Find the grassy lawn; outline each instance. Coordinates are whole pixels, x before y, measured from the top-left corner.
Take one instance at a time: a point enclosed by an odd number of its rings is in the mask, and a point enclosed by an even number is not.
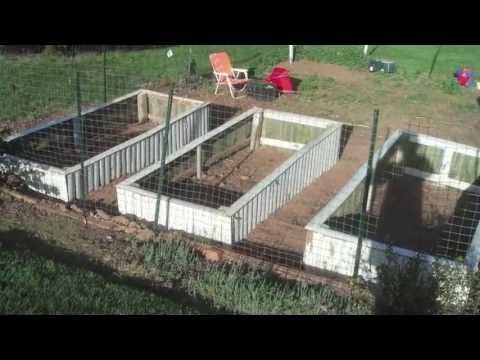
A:
[[[370,58],[382,58],[396,61],[398,70],[395,74],[367,73],[367,59],[362,56],[362,46],[318,46],[306,45],[299,48],[298,58],[319,63],[329,63],[341,65],[365,76],[364,80],[353,82],[334,81],[323,76],[316,80],[316,73],[303,78],[299,88],[299,94],[288,101],[288,110],[294,110],[308,114],[333,114],[352,122],[369,122],[374,107],[379,107],[384,123],[397,124],[400,118],[421,116],[448,122],[472,125],[472,119],[480,114],[478,102],[479,92],[458,88],[452,76],[457,66],[471,66],[474,70],[480,68],[480,46],[442,46],[430,79],[429,74],[438,46],[408,46],[392,45],[370,46]],[[0,56],[0,95],[4,103],[0,115],[0,120],[14,122],[18,119],[32,120],[50,113],[75,111],[76,86],[75,69],[81,70],[82,101],[85,105],[103,100],[103,55],[96,53],[78,53],[74,68],[71,57],[48,54],[14,57]],[[172,47],[175,55],[169,59],[166,55],[167,48],[130,51],[112,51],[107,54],[107,86],[109,98],[127,93],[145,84],[167,79],[178,79],[183,75],[190,59],[194,61],[197,74],[212,85],[212,78],[208,55],[213,52],[225,50],[231,55],[234,66],[250,68],[255,77],[263,77],[275,65],[288,59],[288,47],[284,45],[264,46],[230,45],[185,45]]]
[[[399,62],[400,75],[413,79],[423,73],[429,73],[431,68],[433,59],[440,46],[389,46],[383,45],[378,47],[372,46],[373,53],[369,56],[379,58],[392,59]],[[480,69],[480,46],[470,46],[451,45],[447,46],[442,46],[439,52],[432,74],[432,78],[441,77],[451,77],[456,68],[462,66],[468,66],[476,69]]]
[[[110,282],[94,272],[60,264],[31,252],[27,249],[19,250],[1,248],[0,253],[0,307],[0,314],[131,314],[193,314],[198,313],[195,309],[179,305],[173,301],[148,292]]]
[[[180,234],[170,233],[161,235],[155,242],[141,242],[128,236],[84,226],[79,222],[66,218],[44,214],[27,205],[6,201],[0,207],[0,267],[7,269],[0,276],[0,296],[7,301],[0,305],[0,313],[143,313],[272,314],[347,314],[370,313],[370,303],[363,299],[338,294],[328,286],[308,286],[295,282],[286,282],[280,280],[267,271],[232,265],[209,263],[182,238]],[[131,276],[139,282],[162,288],[168,285],[173,293],[162,297],[129,287],[126,283]],[[112,241],[104,240],[111,235]]]
[[[76,87],[76,70],[81,71],[81,82],[82,102],[86,104],[102,100],[104,84],[103,55],[92,53],[80,53],[74,61],[70,57],[48,53],[28,56],[7,57],[0,55],[0,95],[5,103],[0,113],[0,121],[7,119],[13,121],[18,118],[30,120],[56,111],[71,112],[75,111]],[[112,98],[137,89],[144,83],[168,79],[178,79],[184,74],[189,58],[195,60],[197,73],[202,76],[212,74],[208,56],[211,52],[226,50],[231,54],[235,66],[247,66],[254,72],[260,75],[284,58],[284,47],[276,46],[192,46],[191,58],[189,46],[173,46],[174,55],[171,59],[166,56],[167,49],[150,49],[138,51],[110,51],[107,56],[108,97]]]

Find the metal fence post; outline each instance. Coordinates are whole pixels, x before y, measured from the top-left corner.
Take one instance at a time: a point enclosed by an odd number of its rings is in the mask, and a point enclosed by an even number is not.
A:
[[[289,63],[292,64],[295,60],[295,45],[289,45]]]
[[[154,225],[158,232],[159,226],[159,220],[160,206],[161,196],[165,180],[165,167],[166,157],[168,150],[169,144],[170,126],[170,122],[172,105],[173,97],[174,85],[172,85],[169,92],[165,125],[165,131],[163,139],[162,151],[161,158],[161,165],[159,171],[159,179],[157,195],[157,199],[155,211],[155,223]],[[167,208],[167,219],[168,217],[168,206]]]
[[[104,101],[106,104],[107,100],[107,79],[106,62],[107,64],[106,55],[106,48],[104,45],[103,50],[103,76],[104,94]]]
[[[358,277],[359,268],[360,264],[363,238],[366,237],[367,231],[366,232],[367,226],[366,222],[367,214],[368,197],[370,188],[374,180],[372,175],[373,173],[373,161],[377,131],[379,114],[379,110],[375,108],[373,117],[372,126],[369,154],[366,177],[364,187],[360,220],[359,229],[359,235],[356,252],[355,260],[353,277],[356,278]]]
[[[86,143],[85,134],[85,130],[84,117],[82,116],[81,93],[81,85],[80,72],[76,70],[76,94],[77,110],[77,114],[78,120],[80,124],[79,138],[80,148],[80,163],[81,167],[80,172],[80,176],[81,186],[80,184],[81,192],[81,206],[86,220],[86,214],[85,203],[87,191],[86,184],[86,176],[84,167],[85,153],[85,141]]]

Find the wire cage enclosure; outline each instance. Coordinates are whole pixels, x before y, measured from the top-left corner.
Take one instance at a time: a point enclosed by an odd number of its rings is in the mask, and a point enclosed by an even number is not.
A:
[[[361,226],[362,200],[364,193],[368,191],[364,234],[360,256],[359,275],[375,282],[378,266],[386,262],[386,252],[389,248],[402,259],[407,259],[419,255],[428,267],[437,261],[466,270],[476,270],[480,259],[480,232],[478,224],[480,217],[479,186],[477,178],[480,173],[478,168],[480,149],[462,144],[408,131],[396,130],[374,155],[374,180],[367,190],[365,184],[367,164],[363,165],[343,188],[307,225],[307,242],[303,260],[305,265],[349,276],[354,275],[354,265]]]
[[[161,93],[141,89],[115,99],[107,103],[82,111],[80,118],[77,114],[53,120],[39,126],[25,130],[6,139],[9,151],[1,160],[13,167],[31,189],[57,199],[69,202],[82,198],[82,188],[85,189],[85,196],[121,178],[135,173],[159,160],[162,152],[161,145],[165,130],[165,120],[168,95]],[[174,97],[172,104],[171,138],[169,151],[174,152],[196,138],[208,132],[208,120],[211,104],[196,100]],[[82,164],[83,168],[83,187],[82,184]]]

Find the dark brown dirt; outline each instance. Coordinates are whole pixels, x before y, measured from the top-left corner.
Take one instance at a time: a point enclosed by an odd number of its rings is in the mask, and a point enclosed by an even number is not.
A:
[[[16,141],[13,145],[15,149],[14,154],[19,157],[40,163],[60,167],[64,167],[73,166],[81,162],[81,157],[80,147],[75,146],[73,139],[73,127],[69,124],[63,125],[58,125],[43,131],[29,135]],[[123,123],[115,124],[88,124],[85,157],[88,159],[141,134],[159,125],[153,122],[146,122],[141,124],[131,121],[127,124]]]
[[[375,187],[373,205],[370,214],[374,216],[372,222],[376,222],[376,240],[385,242],[415,251],[436,255],[440,241],[444,236],[445,227],[452,219],[463,191],[438,186],[434,184],[415,177],[405,175],[397,177]]]
[[[208,168],[203,177],[199,182],[206,185],[217,186],[230,190],[243,193],[247,192],[256,184],[275,170],[278,166],[289,158],[294,152],[289,150],[266,146],[261,146],[251,153],[248,147],[236,153],[232,156]]]
[[[95,205],[95,207],[101,207],[107,210],[114,210],[113,212],[115,213],[117,209],[116,185],[128,178],[128,176],[122,177],[96,191],[88,193],[87,201]]]
[[[226,158],[216,162],[203,170],[203,179],[197,179],[194,164],[173,178],[166,181],[163,186],[163,194],[179,199],[215,208],[222,206],[230,206],[246,192],[275,169],[292,155],[292,151],[265,146],[260,146],[254,152],[250,152],[249,147],[243,149]],[[140,186],[151,191],[158,191],[158,171],[139,181]]]
[[[355,172],[367,160],[368,138],[368,131],[356,127],[348,140],[344,137],[346,145],[341,158],[333,168],[324,174],[302,192],[295,197],[285,206],[273,214],[263,223],[258,225],[248,238],[249,241],[255,242],[298,253],[303,254],[306,238],[306,232],[304,228],[317,212],[325,206],[348,181]]]

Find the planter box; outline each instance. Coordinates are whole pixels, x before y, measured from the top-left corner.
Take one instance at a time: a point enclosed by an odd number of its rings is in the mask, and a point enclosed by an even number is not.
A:
[[[83,112],[81,117],[92,129],[100,131],[105,123],[113,123],[122,120],[126,125],[150,122],[152,126],[139,135],[108,148],[109,141],[99,145],[100,151],[89,153],[90,157],[83,162],[85,187],[87,193],[94,191],[124,176],[133,174],[159,161],[163,150],[161,146],[164,132],[165,111],[169,95],[146,90],[139,90],[102,105]],[[19,174],[23,177],[30,188],[43,194],[68,202],[81,198],[81,161],[75,162],[77,154],[75,158],[65,155],[60,144],[56,151],[46,152],[43,156],[39,156],[32,150],[27,153],[23,150],[32,143],[44,138],[61,140],[70,148],[78,147],[81,140],[81,123],[76,114],[65,118],[57,119],[8,138],[7,142],[12,148],[17,147],[18,151],[3,156],[2,161],[14,167]],[[169,153],[175,152],[193,140],[208,132],[209,106],[211,104],[184,98],[174,97],[172,107],[171,134]],[[29,157],[28,159],[22,157],[22,152]]]
[[[469,177],[468,166],[458,167],[458,157],[467,156],[474,160],[479,157],[480,149],[428,136],[397,130],[374,155],[374,168],[378,168],[380,164],[393,164],[402,169],[402,174],[418,179],[442,191],[462,192],[466,191],[470,194],[480,193],[480,188],[466,181]],[[344,187],[306,226],[307,238],[303,261],[305,265],[349,276],[353,275],[358,239],[358,234],[353,229],[359,222],[348,222],[347,217],[354,220],[361,210],[361,202],[367,170],[367,164],[364,164]],[[437,260],[465,271],[477,269],[480,258],[480,228],[477,223],[464,257],[465,260],[460,262],[441,256],[425,253],[417,249],[410,249],[399,246],[392,246],[392,251],[404,260],[420,255],[428,267]],[[374,239],[367,238],[362,241],[359,275],[370,281],[376,281],[378,266],[386,262],[387,239]],[[450,226],[450,222],[454,223],[455,213],[449,218],[445,226]],[[411,161],[421,152],[423,161]],[[368,206],[371,206],[372,188],[368,195]],[[411,193],[400,193],[401,198],[410,197]],[[401,227],[408,227],[413,224],[401,223]],[[446,238],[440,237],[438,241],[451,240]]]
[[[261,223],[317,178],[334,166],[338,159],[339,153],[342,127],[340,123],[331,120],[269,110],[254,108],[237,116],[217,128],[198,138],[166,159],[166,168],[183,157],[191,159],[197,157],[197,164],[201,162],[202,146],[236,128],[249,129],[250,148],[261,145],[296,151],[271,173],[230,204],[226,206],[208,206],[172,196],[161,195],[160,200],[159,224],[171,229],[181,230],[194,235],[204,237],[230,245],[245,239],[257,224]],[[123,214],[131,214],[151,222],[155,221],[155,212],[157,193],[141,185],[148,177],[153,178],[160,168],[160,164],[154,164],[116,186],[119,210]]]

